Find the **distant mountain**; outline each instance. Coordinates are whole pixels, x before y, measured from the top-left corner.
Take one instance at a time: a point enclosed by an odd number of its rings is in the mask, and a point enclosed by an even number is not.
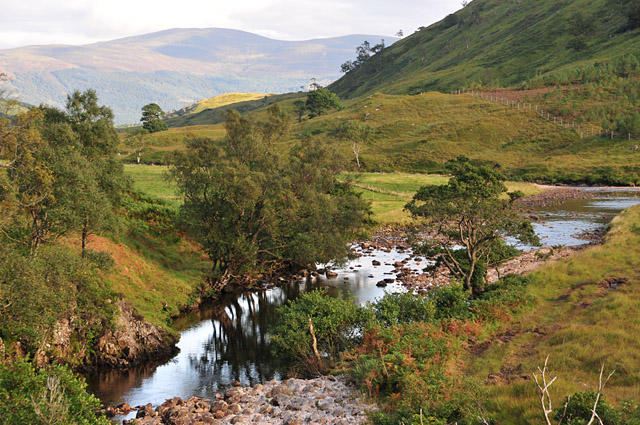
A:
[[[355,48],[364,41],[377,42],[384,38],[388,46],[397,39],[378,35],[351,35],[340,37],[302,41],[280,41],[237,30],[212,28],[208,29],[174,29],[138,36],[80,46],[57,45],[33,46],[0,50],[0,72],[5,72],[13,77],[13,89],[22,101],[34,104],[45,103],[60,106],[64,104],[66,94],[75,89],[93,88],[97,91],[101,102],[113,108],[118,123],[135,122],[139,119],[141,106],[155,101],[165,110],[177,109],[203,99],[230,92],[277,93],[296,91],[308,85],[312,77],[324,85],[338,78],[341,63],[355,57]]]
[[[637,26],[637,0],[473,0],[460,10],[444,19],[405,38],[366,61],[329,87],[343,97],[354,97],[377,92],[392,94],[416,94],[432,90],[450,92],[466,86],[526,86],[530,79],[553,72],[566,72],[581,66],[629,54],[640,56],[640,30]]]

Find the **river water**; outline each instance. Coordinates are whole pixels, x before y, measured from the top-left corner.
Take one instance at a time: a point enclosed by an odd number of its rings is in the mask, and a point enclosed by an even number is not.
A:
[[[339,275],[332,280],[320,275],[317,279],[297,282],[260,292],[232,296],[204,308],[196,314],[180,318],[173,326],[180,332],[179,353],[165,364],[143,366],[124,371],[110,371],[87,377],[88,389],[105,403],[111,405],[126,402],[133,406],[149,403],[157,406],[169,398],[177,396],[185,399],[197,394],[212,399],[216,392],[224,391],[237,381],[252,385],[273,379],[281,379],[284,375],[283,369],[276,358],[271,354],[268,330],[277,318],[276,309],[303,292],[318,288],[325,288],[331,296],[351,296],[361,305],[384,296],[385,292],[403,291],[402,286],[395,281],[384,288],[377,287],[376,283],[386,278],[393,278],[393,263],[410,257],[410,252],[376,251],[371,255],[364,255],[335,270]],[[587,199],[573,199],[556,206],[536,208],[533,214],[541,219],[533,225],[545,246],[586,244],[590,241],[574,237],[581,233],[595,230],[609,221],[622,210],[640,203],[640,191],[632,189],[604,189],[586,188],[594,195]],[[411,260],[406,265],[416,271],[425,266]],[[372,266],[373,259],[380,262],[380,266]]]

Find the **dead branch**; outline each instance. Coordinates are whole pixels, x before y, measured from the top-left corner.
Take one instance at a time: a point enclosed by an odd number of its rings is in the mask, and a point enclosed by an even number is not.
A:
[[[534,373],[533,376],[540,393],[540,400],[545,419],[547,425],[551,425],[549,414],[553,412],[549,388],[555,381],[558,377],[553,377],[549,381],[547,375],[548,371],[547,366],[549,357],[547,355],[543,368],[537,367],[540,374]],[[591,410],[592,414],[590,419],[587,425],[592,425],[597,418],[599,425],[604,425],[603,422],[597,413],[596,409],[603,391],[606,385],[615,372],[614,370],[603,380],[604,368],[605,366],[603,362],[600,372],[598,389],[594,403]],[[561,425],[565,418],[567,410],[571,397],[568,396],[563,408],[563,412],[556,425]]]
[[[550,396],[549,392],[549,388],[557,378],[557,376],[552,378],[548,383],[547,380],[547,365],[549,357],[548,355],[545,360],[544,366],[541,370],[538,365],[538,371],[540,372],[542,383],[539,382],[538,374],[534,373],[533,376],[540,393],[540,400],[544,415],[547,425],[551,425],[551,421],[549,415],[553,410]]]

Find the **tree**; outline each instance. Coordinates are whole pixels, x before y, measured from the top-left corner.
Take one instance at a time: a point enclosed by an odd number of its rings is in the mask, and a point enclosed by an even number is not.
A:
[[[401,39],[404,37],[404,34],[402,29],[401,29],[395,34],[396,36],[397,37]]]
[[[489,257],[496,241],[504,237],[512,237],[524,243],[535,244],[540,243],[530,223],[516,211],[513,203],[522,193],[508,193],[504,183],[504,176],[497,171],[485,166],[473,166],[467,158],[461,157],[448,163],[447,168],[452,175],[447,185],[422,187],[405,207],[413,216],[425,219],[425,227],[429,230],[437,232],[436,241],[425,241],[421,248],[431,247],[430,251],[450,270],[453,275],[462,279],[464,288],[476,297],[482,290],[484,279],[484,273],[478,273],[478,266],[484,266],[484,259]]]
[[[361,166],[359,159],[359,155],[361,150],[364,145],[370,142],[373,133],[372,129],[369,125],[347,120],[343,120],[331,133],[335,137],[348,141],[350,143],[351,149],[354,154],[358,168]]]
[[[597,23],[595,16],[591,15],[587,15],[582,12],[579,12],[572,15],[569,20],[570,31],[573,36],[567,46],[575,51],[583,51],[587,46],[587,37],[595,30]]]
[[[298,122],[302,122],[302,118],[305,113],[307,110],[306,104],[304,100],[299,99],[293,102],[294,111],[297,115]]]
[[[82,93],[75,92],[67,98],[67,111],[47,107],[33,108],[0,126],[0,158],[5,161],[2,165],[7,171],[0,196],[5,215],[11,216],[3,223],[2,233],[8,240],[28,248],[31,255],[36,255],[39,245],[54,240],[66,232],[78,230],[81,235],[84,254],[88,235],[96,231],[111,228],[116,221],[114,209],[127,185],[122,164],[116,159],[117,136],[113,127],[113,114],[109,108],[98,106],[96,93],[90,90]]]
[[[142,152],[144,151],[145,147],[146,136],[150,133],[147,129],[141,128],[135,130],[127,130],[127,137],[125,140],[126,145],[133,148],[136,155],[136,162],[140,165]]]
[[[627,13],[628,22],[626,28],[628,30],[632,30],[640,27],[640,3],[636,1],[631,1],[628,6]]]
[[[164,112],[157,103],[151,103],[142,107],[142,117],[139,121],[143,122],[143,128],[151,133],[168,130],[166,123],[161,119],[165,116]]]
[[[306,108],[309,112],[309,118],[325,114],[329,110],[334,109],[338,109],[341,107],[338,96],[334,93],[325,88],[320,88],[320,89],[310,92],[307,97],[306,104]]]
[[[356,47],[356,59],[353,61],[349,60],[341,65],[341,72],[347,73],[359,67],[368,60],[369,60],[371,56],[383,51],[385,47],[385,43],[384,39],[381,39],[381,42],[373,46],[369,42],[365,40],[360,46]]]
[[[270,272],[289,267],[298,268],[318,262],[327,262],[347,255],[346,239],[361,228],[368,213],[367,204],[347,186],[335,180],[342,167],[336,153],[317,143],[309,142],[293,148],[288,155],[276,152],[272,147],[287,133],[290,123],[278,106],[270,106],[267,122],[254,123],[233,110],[228,112],[225,124],[226,138],[218,143],[208,139],[196,138],[187,141],[187,151],[173,153],[169,174],[176,181],[186,200],[181,208],[181,215],[189,232],[201,245],[214,264],[212,270],[216,289],[220,289],[229,282],[257,272]]]

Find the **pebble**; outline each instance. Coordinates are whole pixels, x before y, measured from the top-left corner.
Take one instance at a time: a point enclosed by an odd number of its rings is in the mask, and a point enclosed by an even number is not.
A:
[[[122,424],[151,425],[197,424],[216,424],[220,425],[233,424],[280,425],[335,424],[357,425],[366,423],[367,419],[365,412],[378,410],[375,406],[366,404],[358,397],[358,392],[352,387],[346,384],[344,377],[321,377],[309,380],[289,379],[281,383],[273,381],[251,387],[233,387],[225,392],[222,400],[218,397],[213,401],[199,397],[192,397],[185,401],[177,397],[167,400],[153,411],[150,404],[140,406],[135,422],[125,419]]]

